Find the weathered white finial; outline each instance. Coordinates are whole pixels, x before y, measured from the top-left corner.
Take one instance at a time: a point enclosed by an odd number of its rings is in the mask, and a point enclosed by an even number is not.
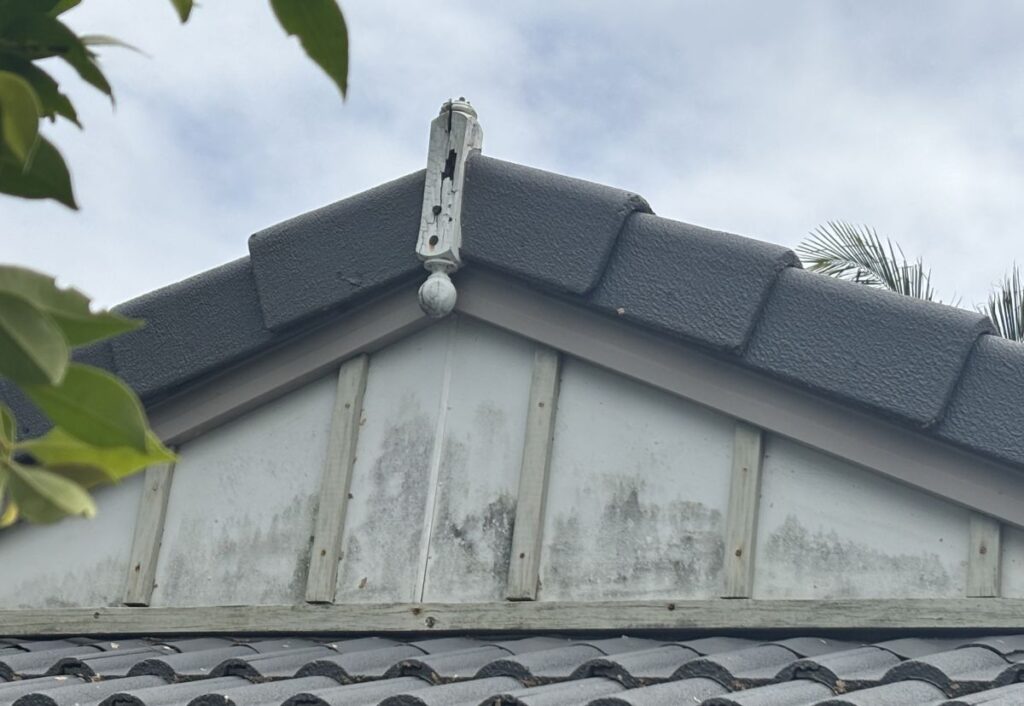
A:
[[[476,119],[476,113],[467,100],[461,98],[445,102],[431,126],[421,223],[417,247],[417,253],[430,274],[419,290],[419,301],[422,309],[431,317],[440,318],[452,312],[456,303],[457,293],[449,275],[461,267],[459,248],[461,241],[461,209],[466,160],[472,151],[480,149],[482,142],[482,130]]]

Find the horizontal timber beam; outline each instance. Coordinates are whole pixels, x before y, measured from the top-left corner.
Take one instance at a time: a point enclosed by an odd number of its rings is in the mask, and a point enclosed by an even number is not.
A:
[[[939,630],[1024,630],[1024,599],[988,598],[954,599],[748,600],[557,602],[532,601],[467,604],[422,603],[410,604],[235,606],[163,608],[127,607],[80,609],[0,610],[0,636],[28,636],[221,633],[387,633],[473,631],[595,631],[664,630],[713,631],[789,630],[793,631],[934,629]]]

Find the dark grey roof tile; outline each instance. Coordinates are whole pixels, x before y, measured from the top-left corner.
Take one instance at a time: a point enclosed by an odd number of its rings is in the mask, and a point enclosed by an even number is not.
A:
[[[311,316],[339,307],[424,271],[415,253],[421,214],[425,172],[421,170],[333,204],[296,217],[254,234],[248,241],[265,324],[272,329],[288,326]]]
[[[1015,463],[1024,465],[1024,424],[1020,423],[1022,401],[1024,397],[1024,345],[995,336],[984,336],[979,339],[969,360],[944,418],[936,430],[939,436],[957,444]]]
[[[473,648],[482,645],[481,641],[475,638],[465,637],[442,637],[422,640],[416,640],[408,643],[420,649],[428,654],[433,654],[443,652],[448,652]]]
[[[100,653],[99,649],[91,646],[75,645],[67,645],[48,650],[22,651],[0,657],[0,678],[8,680],[30,676],[37,676],[45,674],[62,658],[71,657],[78,657]]]
[[[727,689],[716,681],[705,678],[691,678],[627,690],[610,697],[599,698],[591,702],[589,706],[679,706],[683,704],[701,704],[707,699],[727,693]]]
[[[61,658],[47,670],[46,675],[73,674],[91,678],[96,677],[110,678],[126,676],[133,666],[140,661],[154,656],[161,657],[166,654],[165,650],[152,646],[113,650],[109,652],[94,653],[83,657],[69,657]]]
[[[534,685],[567,678],[585,662],[603,655],[602,651],[593,646],[580,643],[514,656],[505,656],[489,662],[477,672],[476,677],[481,678],[500,676],[507,676],[515,678],[525,685]]]
[[[625,636],[620,637],[594,640],[578,640],[573,644],[585,644],[596,648],[606,655],[614,655],[625,654],[653,648],[664,645],[664,641]]]
[[[247,681],[238,677],[219,677],[221,678],[200,679],[177,683],[122,690],[112,694],[103,700],[99,706],[177,706],[188,702],[195,697],[215,691],[230,689],[248,685]]]
[[[678,644],[670,644],[655,648],[611,656],[604,656],[589,660],[574,671],[570,678],[581,678],[591,676],[601,676],[617,680],[629,687],[634,688],[653,681],[668,679],[684,664],[700,656],[696,651]]]
[[[65,686],[86,683],[83,678],[74,676],[60,675],[59,676],[41,677],[26,679],[21,679],[5,682],[0,682],[0,704],[8,706],[20,697],[31,693],[47,691],[54,688]]]
[[[431,683],[412,677],[399,677],[393,679],[379,680],[336,686],[299,693],[284,701],[282,706],[368,706],[379,703],[382,699],[399,694],[409,694],[419,690],[431,688]]]
[[[875,646],[862,647],[798,660],[783,668],[775,677],[782,682],[792,679],[808,679],[820,682],[837,691],[853,690],[879,685],[889,670],[901,662],[900,658],[891,652]]]
[[[600,678],[586,678],[577,681],[551,683],[538,686],[518,688],[495,694],[487,699],[486,706],[584,706],[593,700],[623,691],[624,687],[616,681]]]
[[[518,681],[508,677],[495,677],[486,679],[478,679],[430,687],[388,697],[380,702],[380,706],[453,706],[465,704],[483,704],[488,697],[519,687]]]
[[[801,266],[794,252],[783,247],[645,214],[637,214],[627,221],[604,277],[589,299],[594,306],[632,321],[721,350],[740,352],[747,343],[778,273],[786,267]]]
[[[565,638],[542,636],[532,636],[529,637],[483,643],[498,646],[512,654],[522,654],[557,648],[563,646],[567,645],[571,642]]]
[[[766,683],[774,678],[777,673],[798,658],[793,651],[778,645],[766,644],[699,658],[686,662],[674,673],[672,678],[703,677],[714,679],[732,689],[745,688]]]
[[[1021,706],[1024,702],[1024,684],[1018,683],[978,692],[942,702],[941,706]]]
[[[780,640],[769,643],[784,647],[792,651],[801,658],[812,657],[851,650],[861,645],[858,643],[841,641],[829,638],[811,637],[797,637]]]
[[[624,222],[635,212],[651,212],[643,198],[632,193],[475,154],[467,162],[462,218],[462,253],[468,260],[491,266],[551,289],[574,294],[585,294],[598,284]]]
[[[970,644],[973,640],[960,638],[929,638],[905,637],[874,643],[874,646],[890,651],[903,659],[913,659],[954,649]]]
[[[385,672],[385,678],[393,678],[397,676],[414,676],[435,683],[471,678],[475,674],[485,665],[513,654],[507,649],[494,645],[486,645],[481,647],[401,660]]]
[[[244,645],[230,645],[212,649],[143,659],[130,668],[128,675],[150,674],[160,676],[169,681],[173,681],[210,676],[216,667],[230,659],[254,653],[253,649]]]
[[[136,689],[163,684],[163,680],[154,676],[141,676],[128,678],[71,683],[41,691],[28,693],[14,701],[15,706],[90,706],[97,704],[111,694],[126,689]]]
[[[252,706],[273,702],[280,703],[297,693],[307,691],[335,686],[336,682],[326,677],[314,677],[295,679],[288,679],[255,684],[249,684],[202,694],[189,701],[189,706]]]
[[[726,636],[714,636],[676,642],[678,644],[693,650],[702,656],[734,651],[756,646],[761,643],[751,639]]]
[[[234,641],[226,638],[212,637],[202,637],[198,638],[178,639],[160,641],[159,644],[166,645],[172,648],[177,652],[182,653],[206,651],[232,646],[238,643]]]
[[[273,335],[264,328],[249,259],[243,258],[128,302],[118,307],[119,313],[147,320],[147,324],[142,329],[111,339],[119,374],[144,398],[155,395],[259,351],[271,341]]]
[[[969,354],[979,336],[992,330],[991,323],[983,315],[864,286],[858,286],[795,268],[787,268],[779,276],[745,356],[746,362],[758,369],[818,393],[922,427],[930,426],[940,419]]]
[[[322,643],[311,639],[295,637],[288,638],[245,640],[240,640],[236,642],[252,648],[255,652],[263,654],[310,647],[316,646]]]
[[[981,646],[995,651],[1007,658],[1012,659],[1012,655],[1024,651],[1024,635],[1004,635],[970,639],[964,646]]]
[[[356,680],[381,677],[391,668],[404,659],[416,658],[425,654],[423,650],[411,645],[397,645],[378,649],[330,656],[309,661],[296,672],[296,677],[316,675],[329,677],[340,683],[347,683]]]
[[[227,659],[216,665],[211,672],[211,676],[238,676],[254,681],[285,678],[292,676],[308,663],[315,660],[339,655],[337,651],[326,645],[313,645],[271,652],[244,655]]]
[[[919,680],[928,682],[943,690],[949,696],[976,691],[986,688],[1006,670],[1009,664],[1006,659],[993,650],[983,647],[965,647],[905,661],[891,668],[886,674],[883,681],[890,683],[908,680]]]
[[[700,706],[806,706],[831,697],[834,693],[828,687],[820,683],[802,680],[772,684],[717,697],[704,701]]]
[[[883,685],[853,692],[817,702],[814,706],[923,706],[941,702],[945,698],[945,694],[939,689],[933,685],[922,681],[909,680],[902,682]]]

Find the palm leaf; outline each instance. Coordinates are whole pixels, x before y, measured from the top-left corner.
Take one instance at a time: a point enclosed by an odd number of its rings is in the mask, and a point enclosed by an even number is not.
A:
[[[909,262],[900,247],[887,238],[884,243],[874,230],[866,226],[857,226],[841,221],[831,221],[812,232],[796,249],[808,270],[852,282],[885,289],[924,300],[933,301],[936,295],[930,284],[930,270],[925,270],[922,260]]]
[[[990,295],[985,306],[978,308],[989,316],[1001,336],[1014,341],[1024,342],[1024,284],[1022,280],[1020,268],[1014,263],[1010,274],[1006,275],[1003,280]]]

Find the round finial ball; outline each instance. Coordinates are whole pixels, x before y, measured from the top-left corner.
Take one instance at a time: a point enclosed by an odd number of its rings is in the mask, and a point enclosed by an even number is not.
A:
[[[457,297],[457,292],[447,273],[439,270],[431,273],[421,286],[418,293],[419,302],[422,309],[427,315],[433,318],[441,318],[453,312]]]

